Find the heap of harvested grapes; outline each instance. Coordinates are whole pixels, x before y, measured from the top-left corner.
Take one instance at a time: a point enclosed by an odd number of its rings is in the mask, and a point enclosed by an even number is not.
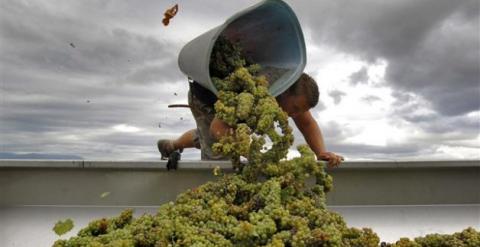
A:
[[[292,130],[288,124],[287,115],[268,92],[269,81],[259,74],[260,66],[243,57],[240,47],[221,36],[213,49],[210,70],[214,84],[219,91],[218,100],[215,104],[216,116],[233,127],[233,131],[213,146],[214,151],[230,157],[236,172],[232,174],[223,174],[218,179],[179,195],[175,201],[162,205],[155,215],[143,215],[134,219],[131,209],[124,211],[118,217],[95,220],[69,240],[59,240],[54,243],[54,247],[107,246],[115,247],[128,246],[156,247],[171,246],[268,246],[272,247],[291,246],[352,246],[376,247],[380,245],[378,236],[370,229],[349,228],[341,216],[326,209],[325,196],[332,187],[332,178],[325,173],[323,163],[318,163],[313,152],[305,145],[297,147],[302,156],[288,160],[284,159],[293,141]],[[395,244],[382,246],[414,247],[419,246],[480,246],[480,234],[471,227],[461,233],[450,235],[433,235],[411,241],[403,238]],[[307,186],[305,180],[310,177],[315,179],[315,185]]]

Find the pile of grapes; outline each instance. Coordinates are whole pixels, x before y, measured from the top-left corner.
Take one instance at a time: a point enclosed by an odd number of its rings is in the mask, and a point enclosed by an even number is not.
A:
[[[307,246],[376,247],[380,246],[378,235],[368,228],[359,229],[348,227],[342,217],[337,213],[327,210],[325,202],[325,195],[332,187],[332,178],[325,173],[323,163],[317,161],[313,152],[305,144],[297,148],[302,156],[289,160],[285,159],[289,148],[293,141],[292,129],[288,126],[287,116],[268,92],[268,80],[259,74],[261,67],[242,57],[241,48],[220,36],[212,52],[210,70],[214,84],[219,91],[218,100],[215,104],[216,116],[232,127],[232,131],[213,146],[214,151],[230,157],[236,172],[232,174],[220,174],[218,179],[178,195],[175,201],[162,205],[155,215],[144,215],[133,219],[131,210],[127,210],[117,217],[100,219],[92,222],[75,236],[67,240],[59,240],[54,243],[54,247],[107,246],[116,247],[127,246],[152,247],[175,246],[269,246],[273,247],[290,246]],[[410,247],[421,246],[480,246],[480,233],[469,227],[461,233],[450,235],[431,235],[413,240],[403,239],[394,244],[381,244],[385,246]],[[306,186],[306,178],[313,178],[316,183],[312,186]]]

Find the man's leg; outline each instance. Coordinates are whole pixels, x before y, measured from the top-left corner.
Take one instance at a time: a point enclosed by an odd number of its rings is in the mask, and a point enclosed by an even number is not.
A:
[[[192,129],[186,132],[177,139],[173,141],[174,148],[175,150],[179,149],[190,148],[196,147],[194,140],[195,140],[197,134],[196,133],[197,130],[196,129]]]
[[[196,147],[201,148],[201,160],[223,160],[228,159],[219,154],[215,154],[212,149],[212,146],[216,141],[210,133],[210,127],[215,115],[214,107],[210,105],[206,105],[193,95],[190,90],[189,95],[189,105],[196,122],[197,130],[194,134],[196,134],[194,141]]]
[[[162,159],[167,159],[171,152],[184,148],[197,147],[195,148],[201,149],[201,160],[211,160],[228,159],[220,155],[214,155],[211,145],[215,142],[214,138],[210,134],[210,125],[215,115],[213,106],[208,106],[192,95],[191,90],[188,93],[188,102],[198,128],[190,130],[181,135],[177,140],[159,140],[157,144],[159,150],[162,155]]]

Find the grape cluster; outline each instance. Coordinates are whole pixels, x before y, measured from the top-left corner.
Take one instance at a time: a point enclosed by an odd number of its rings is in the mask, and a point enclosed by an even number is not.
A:
[[[394,244],[385,244],[384,247],[437,247],[435,246],[444,247],[475,247],[480,246],[480,232],[471,227],[469,227],[460,232],[452,234],[429,234],[423,237],[418,237],[413,240],[406,238],[402,238]]]
[[[274,97],[269,94],[268,90],[269,84],[265,76],[259,75],[262,66],[255,64],[247,64],[248,59],[241,59],[234,61],[220,57],[237,57],[241,52],[239,46],[226,42],[227,38],[221,37],[213,49],[212,61],[227,61],[225,67],[232,68],[228,76],[218,77],[225,74],[211,70],[212,80],[215,86],[219,91],[218,100],[215,104],[216,117],[236,129],[242,129],[224,137],[213,146],[213,150],[226,156],[231,157],[234,167],[242,169],[239,156],[245,157],[248,161],[248,168],[246,172],[250,173],[250,177],[259,175],[257,171],[266,164],[276,164],[285,157],[293,141],[292,129],[288,124],[288,116],[280,107]],[[271,147],[267,148],[267,139],[271,142]]]
[[[243,247],[258,246],[281,247],[287,246],[304,247],[313,246],[338,247],[379,247],[379,237],[370,229],[349,228],[339,214],[326,209],[326,193],[332,189],[333,179],[324,171],[324,164],[317,161],[314,153],[305,145],[297,146],[300,156],[289,160],[284,159],[293,141],[292,129],[288,126],[287,115],[268,92],[268,83],[264,77],[258,75],[261,66],[246,63],[247,59],[242,59],[240,47],[231,43],[221,36],[212,53],[211,73],[216,76],[213,80],[219,92],[215,106],[216,116],[234,128],[232,133],[225,135],[212,147],[215,151],[231,157],[236,173],[218,176],[218,180],[212,181],[178,195],[175,201],[162,205],[155,215],[144,215],[133,219],[131,210],[124,211],[120,216],[109,219],[95,220],[69,240],[57,240],[53,247],[107,246],[111,247],[134,246],[150,247],[184,246],[236,246]],[[412,241],[404,239],[390,246],[402,247],[411,246],[479,246],[479,233],[473,229],[467,229],[459,235],[449,236],[429,236]],[[315,181],[314,185],[306,185],[309,178]],[[455,245],[446,245],[441,243],[455,243]],[[217,168],[214,173],[220,174]]]

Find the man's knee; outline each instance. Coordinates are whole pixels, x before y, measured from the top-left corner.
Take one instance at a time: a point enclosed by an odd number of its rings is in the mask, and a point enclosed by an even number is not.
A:
[[[227,134],[231,129],[232,128],[219,119],[215,118],[214,118],[211,123],[210,126],[210,134],[212,138],[213,138],[217,141],[223,136]]]

